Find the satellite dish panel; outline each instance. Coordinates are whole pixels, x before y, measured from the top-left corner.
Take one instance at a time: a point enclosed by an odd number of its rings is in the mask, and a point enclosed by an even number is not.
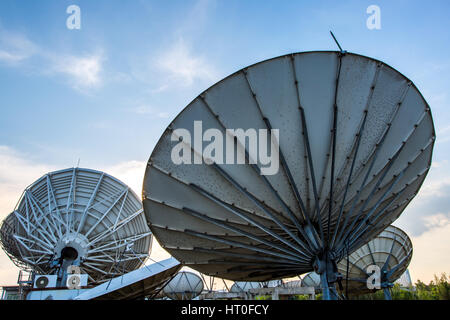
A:
[[[173,300],[192,300],[202,293],[204,287],[202,279],[194,273],[190,272],[183,271],[179,273],[164,287],[163,291],[166,296]]]
[[[323,264],[340,261],[347,249],[352,252],[381,232],[397,218],[417,193],[429,169],[435,137],[430,109],[420,93],[410,80],[383,62],[357,54],[334,52],[304,52],[273,58],[242,69],[215,84],[197,97],[171,122],[154,149],[148,162],[143,185],[144,209],[153,232],[162,246],[179,261],[207,275],[238,281],[262,281],[292,277],[311,271],[317,266],[327,283],[335,283],[336,275],[326,274]],[[219,146],[222,139],[223,151]]]
[[[380,289],[388,288],[406,272],[412,257],[413,250],[411,241],[407,234],[397,227],[392,226],[388,226],[381,234],[348,256],[348,293],[354,295],[372,292],[373,290],[368,287],[368,280],[372,283],[369,278],[373,275],[374,270],[370,271],[369,266],[377,266],[380,273]],[[344,288],[344,292],[346,292],[345,288],[347,284],[347,258],[343,258],[338,264],[338,270],[345,277],[342,281]]]
[[[320,275],[315,272],[309,272],[303,279],[302,277],[302,281],[301,286],[306,287],[313,287],[316,289],[320,289],[321,284],[320,279]]]
[[[151,246],[152,238],[140,200],[130,188],[115,178],[103,172],[79,168],[72,168],[48,173],[26,188],[15,210],[4,220],[0,229],[0,243],[15,264],[22,268],[31,268],[39,273],[50,273],[60,261],[66,259],[71,264],[74,260],[79,261],[82,273],[87,273],[91,282],[100,282],[138,268],[146,261]],[[126,250],[131,243],[131,250]]]

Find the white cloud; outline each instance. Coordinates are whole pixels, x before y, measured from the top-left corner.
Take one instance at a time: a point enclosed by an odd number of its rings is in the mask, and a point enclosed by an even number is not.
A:
[[[105,172],[117,178],[129,186],[140,198],[142,189],[142,183],[146,167],[146,161],[129,160],[131,161],[125,161],[112,166],[106,166],[102,168],[97,169]]]
[[[102,63],[104,59],[101,53],[82,56],[76,56],[72,55],[66,56],[56,56],[52,58],[53,62],[53,71],[68,76],[70,82],[73,87],[77,89],[82,89],[98,87],[102,84],[101,72],[102,70]]]
[[[434,279],[434,274],[439,275],[444,272],[449,273],[450,269],[450,255],[448,254],[450,251],[450,224],[448,223],[443,226],[434,227],[417,237],[411,237],[413,244],[413,256],[409,268],[414,283],[419,279],[422,281],[427,283]]]
[[[427,217],[424,217],[425,226],[429,229],[444,227],[450,224],[450,215],[446,214],[439,213],[439,214],[432,215]]]
[[[63,75],[68,79],[68,83],[74,88],[82,91],[100,86],[103,82],[102,75],[104,56],[102,50],[98,50],[94,53],[81,55],[58,53],[40,47],[27,38],[25,35],[18,33],[13,33],[0,28],[0,61],[10,66],[23,66],[28,59],[34,56],[40,59],[38,63],[31,66],[37,70],[39,74],[50,76],[59,75]],[[110,79],[122,81],[125,77],[122,75],[112,75]]]
[[[44,174],[53,169],[52,167],[44,164],[38,164],[28,160],[29,156],[30,155],[22,154],[7,146],[0,145],[0,217],[3,217],[12,211],[23,190],[30,184]]]
[[[157,90],[163,90],[169,87],[169,84],[180,86],[189,86],[193,84],[194,80],[206,80],[211,81],[217,79],[217,73],[214,67],[207,62],[203,57],[192,53],[191,49],[187,43],[180,37],[171,47],[160,55],[156,60],[156,67],[161,71],[163,76],[165,79],[165,83],[159,86]]]
[[[37,46],[25,36],[21,34],[8,32],[1,28],[0,29],[0,62],[2,62],[10,65],[14,65],[19,63],[29,58],[39,51],[38,50]]]
[[[419,236],[423,233],[435,227],[444,226],[450,221],[450,181],[448,177],[450,176],[450,168],[447,160],[441,161],[434,161],[430,170],[418,194],[408,206],[397,221],[401,228],[413,236]]]

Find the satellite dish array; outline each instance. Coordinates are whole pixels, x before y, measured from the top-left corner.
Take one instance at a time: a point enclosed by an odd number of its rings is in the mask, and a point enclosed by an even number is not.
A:
[[[67,169],[47,174],[26,189],[13,213],[6,217],[0,229],[0,241],[7,254],[19,267],[35,269],[40,274],[75,262],[88,274],[90,282],[103,282],[112,276],[124,274],[143,265],[149,252],[153,233],[164,248],[184,265],[210,276],[237,281],[270,281],[315,271],[317,276],[304,277],[303,284],[320,282],[325,299],[338,299],[336,283],[342,281],[344,257],[351,255],[351,264],[355,265],[354,255],[363,254],[365,245],[377,236],[389,234],[388,226],[397,219],[417,193],[429,170],[435,137],[433,123],[429,106],[411,81],[383,62],[353,53],[313,51],[286,55],[264,61],[242,69],[215,84],[195,98],[168,126],[151,154],[144,177],[142,209],[140,200],[126,185],[105,173],[81,168]],[[392,275],[401,269],[390,264],[409,261],[410,257],[398,244],[406,238],[395,232],[392,253],[384,270]],[[188,273],[179,273],[165,293],[180,299],[176,290],[192,283],[191,297],[198,292],[200,282]],[[225,154],[204,152],[212,138],[195,140],[199,130],[212,130],[215,140],[220,134],[228,144]],[[183,161],[173,162],[173,150],[182,146]],[[253,129],[258,132],[257,151],[250,144]],[[274,156],[271,163],[277,170],[268,172],[265,156]],[[358,268],[351,268],[348,280],[353,280]],[[245,160],[243,164],[234,165],[235,158]],[[401,261],[392,254],[403,251]],[[382,257],[374,254],[362,259]],[[231,159],[226,153],[233,151]]]

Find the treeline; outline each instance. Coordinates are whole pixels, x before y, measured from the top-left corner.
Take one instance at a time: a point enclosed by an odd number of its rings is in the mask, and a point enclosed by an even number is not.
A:
[[[439,277],[435,274],[433,279],[428,285],[419,280],[416,282],[414,287],[408,288],[402,288],[399,284],[395,284],[393,288],[391,288],[391,295],[393,300],[450,300],[450,287],[449,278],[445,272]],[[383,290],[379,290],[373,293],[359,296],[353,298],[360,300],[384,300],[384,295]]]

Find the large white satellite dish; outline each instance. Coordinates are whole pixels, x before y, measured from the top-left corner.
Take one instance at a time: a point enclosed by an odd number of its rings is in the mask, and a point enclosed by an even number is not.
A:
[[[291,277],[315,270],[320,274],[325,299],[337,297],[335,286],[339,276],[335,267],[347,251],[352,252],[366,243],[395,221],[417,193],[430,167],[435,135],[430,108],[414,84],[399,72],[380,61],[352,53],[318,51],[290,54],[264,61],[243,69],[218,82],[198,96],[173,120],[160,139],[149,159],[143,186],[143,204],[151,229],[163,247],[181,262],[203,273],[232,280],[261,281]],[[275,163],[267,160],[248,143],[252,138],[258,140],[258,150],[271,150],[265,155],[278,154],[279,166],[275,174],[268,173]],[[212,147],[221,139],[230,143],[222,153]],[[245,164],[237,164],[239,159],[245,159]]]
[[[55,268],[65,268],[72,264],[79,264],[82,273],[88,273],[90,282],[101,282],[139,268],[147,259],[152,244],[152,236],[143,211],[141,201],[131,189],[119,180],[103,172],[80,168],[72,168],[48,173],[26,188],[15,209],[3,222],[0,231],[0,241],[5,251],[15,264],[22,268],[31,269],[39,273],[44,274],[56,272]]]

